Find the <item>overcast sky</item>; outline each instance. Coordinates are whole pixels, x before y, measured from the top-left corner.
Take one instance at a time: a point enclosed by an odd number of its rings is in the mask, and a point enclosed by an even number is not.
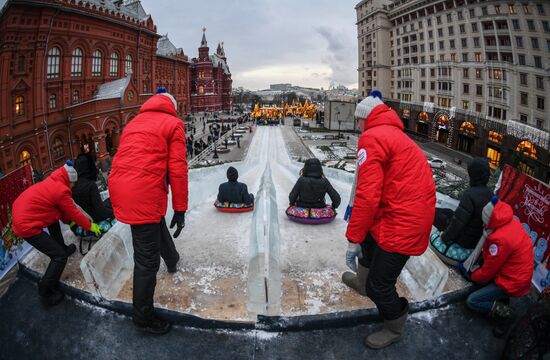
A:
[[[177,47],[181,47],[190,58],[197,56],[203,27],[207,28],[206,34],[211,53],[216,50],[218,42],[223,41],[226,54],[232,74],[234,88],[240,86],[253,90],[269,88],[269,84],[285,82],[296,85],[327,88],[332,83],[345,85],[353,88],[357,87],[357,36],[355,22],[356,17],[354,7],[359,0],[207,0],[203,1],[159,0],[142,0],[142,4],[146,12],[151,14],[160,34],[168,33],[170,39]]]

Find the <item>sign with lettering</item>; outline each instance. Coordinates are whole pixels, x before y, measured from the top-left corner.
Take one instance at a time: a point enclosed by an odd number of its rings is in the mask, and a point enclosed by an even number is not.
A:
[[[502,182],[498,194],[499,198],[512,206],[514,211],[514,215],[523,225],[525,229],[530,236],[534,246],[535,268],[533,279],[533,283],[539,291],[550,285],[550,265],[549,261],[550,250],[548,244],[550,237],[550,188],[545,184],[529,176],[522,173],[506,164],[502,174]]]

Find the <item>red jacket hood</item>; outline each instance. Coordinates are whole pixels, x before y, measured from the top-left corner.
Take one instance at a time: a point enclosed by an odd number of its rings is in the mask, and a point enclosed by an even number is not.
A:
[[[382,125],[386,125],[395,126],[404,131],[404,127],[403,123],[395,111],[391,109],[385,104],[380,104],[375,107],[368,116],[366,120],[365,130],[378,126]]]
[[[152,97],[145,102],[141,107],[140,112],[141,113],[149,111],[154,111],[167,113],[173,116],[177,115],[174,105],[169,97],[163,95],[157,94]]]
[[[53,172],[49,177],[52,181],[59,182],[61,182],[64,186],[69,187],[70,187],[70,183],[68,174],[65,168],[62,166]]]
[[[495,230],[509,223],[513,218],[513,211],[510,205],[509,205],[503,201],[499,201],[495,206],[492,214],[489,221],[487,228]]]

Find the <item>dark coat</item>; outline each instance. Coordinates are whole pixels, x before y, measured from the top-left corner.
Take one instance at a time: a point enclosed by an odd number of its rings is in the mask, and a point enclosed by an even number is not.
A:
[[[254,196],[248,192],[247,185],[243,183],[237,181],[238,177],[238,173],[236,169],[232,167],[230,167],[227,172],[228,182],[220,184],[217,198],[220,203],[227,202],[237,204],[243,203],[246,204],[252,204],[254,201]]]
[[[96,223],[107,219],[113,219],[114,215],[111,206],[109,206],[110,202],[104,203],[101,199],[98,187],[95,181],[97,177],[97,170],[93,161],[86,155],[80,155],[75,162],[75,168],[78,174],[78,180],[72,189],[72,195],[73,199],[85,212],[91,216]]]
[[[490,175],[489,167],[485,160],[477,158],[472,161],[468,167],[468,171],[470,178],[470,188],[464,193],[456,210],[447,228],[443,234],[442,240],[448,243],[456,243],[464,248],[473,249],[481,237],[483,229],[483,225],[481,216],[483,208],[490,200],[494,193],[486,186]]]
[[[323,176],[321,164],[318,159],[308,159],[305,164],[300,177],[293,188],[289,196],[289,204],[307,208],[322,208],[326,206],[325,196],[327,192],[331,199],[333,209],[337,209],[340,204],[341,200],[337,191],[333,188],[328,179]]]

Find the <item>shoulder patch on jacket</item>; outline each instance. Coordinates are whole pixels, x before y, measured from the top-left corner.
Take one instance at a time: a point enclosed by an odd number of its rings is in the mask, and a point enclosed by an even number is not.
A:
[[[360,149],[357,155],[357,165],[360,166],[367,160],[367,153],[366,149],[362,148],[363,149]]]
[[[498,252],[498,246],[494,243],[489,246],[489,252],[491,256],[496,256]]]

